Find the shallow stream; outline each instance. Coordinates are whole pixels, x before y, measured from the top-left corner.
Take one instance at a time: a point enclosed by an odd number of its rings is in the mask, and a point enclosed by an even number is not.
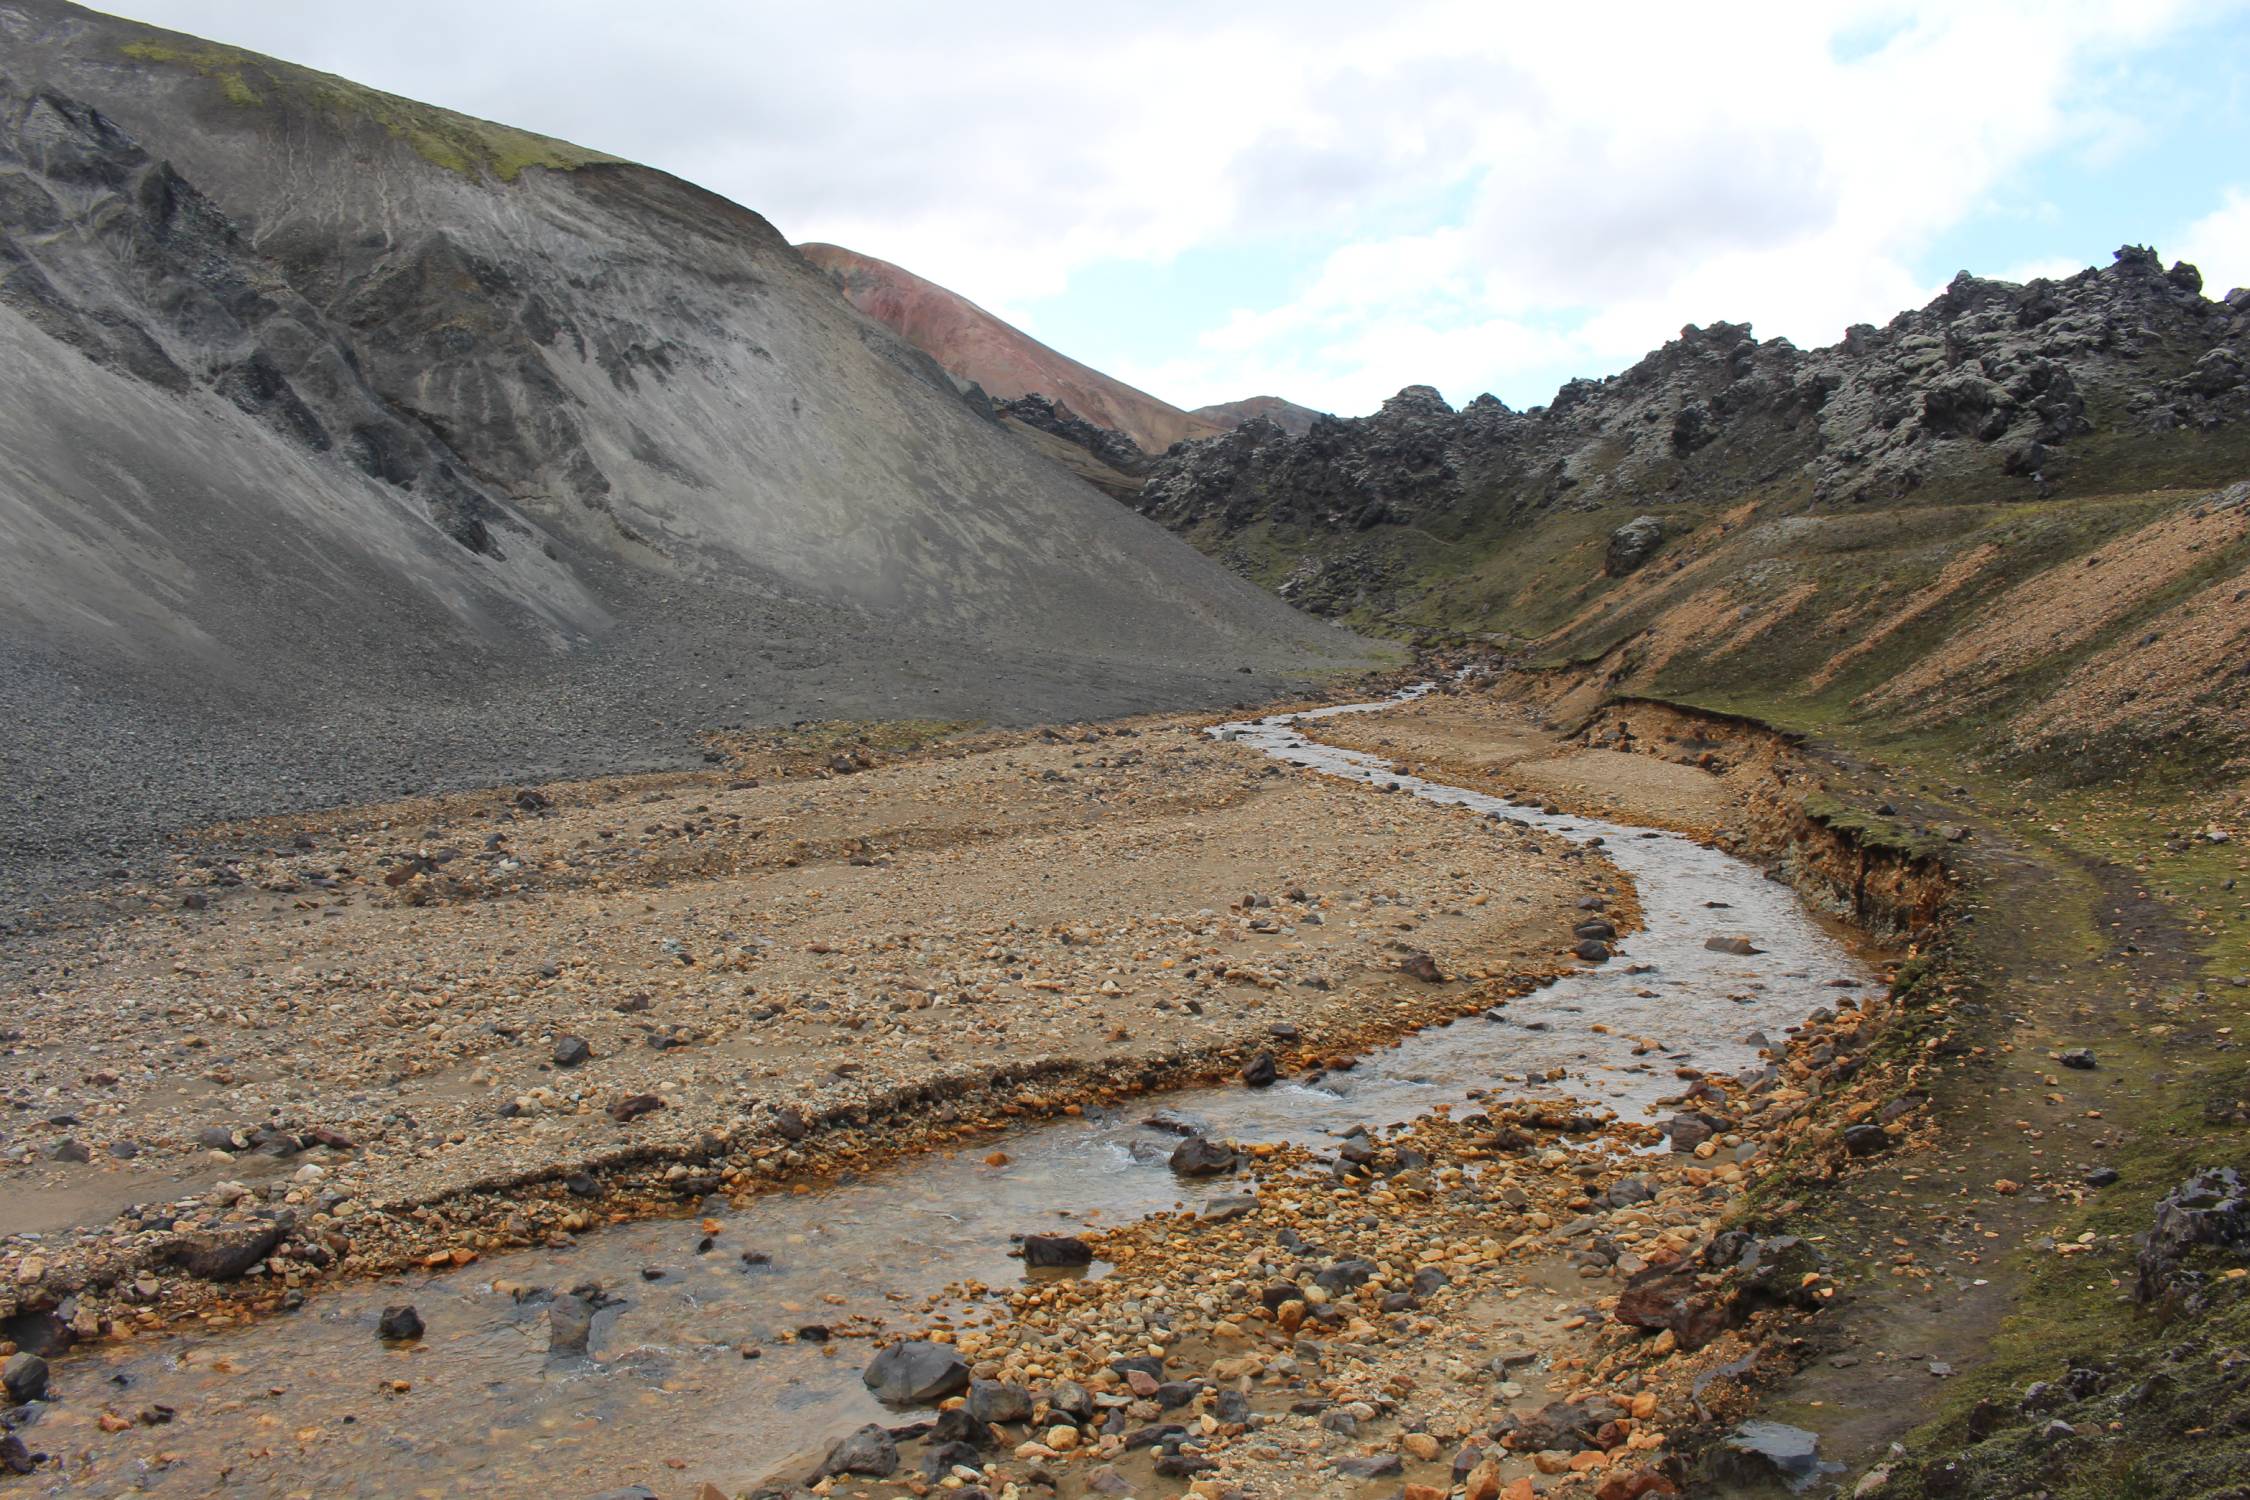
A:
[[[1393,699],[1222,725],[1211,731],[1286,761],[1528,825],[1559,840],[1591,841],[1636,883],[1646,928],[1623,939],[1617,955],[1482,1016],[1425,1031],[1319,1082],[1185,1090],[1010,1132],[803,1194],[769,1194],[721,1212],[715,1235],[693,1218],[641,1222],[585,1234],[571,1249],[510,1251],[456,1270],[320,1292],[302,1312],[229,1331],[143,1342],[62,1362],[54,1376],[60,1400],[23,1437],[72,1461],[17,1483],[14,1493],[404,1495],[595,1495],[639,1482],[670,1496],[708,1479],[730,1493],[768,1478],[779,1462],[865,1420],[893,1420],[861,1388],[864,1341],[784,1342],[783,1332],[884,1314],[963,1278],[1002,1284],[1024,1273],[1008,1255],[1011,1235],[1109,1223],[1237,1191],[1228,1180],[1184,1184],[1163,1165],[1176,1138],[1139,1123],[1160,1107],[1232,1140],[1319,1143],[1358,1127],[1397,1123],[1476,1090],[1569,1095],[1635,1118],[1678,1087],[1677,1065],[1731,1073],[1757,1062],[1756,1032],[1774,1038],[1835,994],[1834,983],[1871,984],[1871,972],[1830,929],[1754,866],[1676,835],[1533,809],[1396,772],[1380,758],[1307,741],[1307,721],[1386,708],[1429,687]],[[587,1358],[550,1357],[548,1305],[519,1301],[494,1283],[564,1288],[599,1281],[623,1301],[597,1315]],[[401,1350],[380,1344],[374,1328],[385,1306],[411,1302],[428,1325],[426,1338]],[[104,1408],[125,1417],[170,1407],[170,1422],[111,1436],[92,1427]],[[1742,957],[1705,948],[1716,935],[1746,936],[1762,951]],[[998,1171],[983,1161],[996,1148],[1011,1159]]]

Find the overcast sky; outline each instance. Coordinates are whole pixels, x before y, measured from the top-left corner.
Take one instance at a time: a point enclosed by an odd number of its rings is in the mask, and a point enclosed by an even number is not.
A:
[[[1613,373],[1689,321],[1742,320],[1810,346],[1925,301],[1959,268],[2020,279],[2104,262],[2126,240],[2199,263],[2214,297],[2250,277],[2250,8],[2221,0],[1782,4],[1212,3],[1122,6],[738,3],[734,0],[397,0],[351,8],[291,0],[119,0],[104,7],[667,168],[762,212],[793,240],[828,240],[892,260],[968,296],[1074,356],[1186,407],[1267,392],[1349,415],[1409,383],[1433,383],[1457,403],[1489,390],[1518,407],[1545,402],[1564,377]]]

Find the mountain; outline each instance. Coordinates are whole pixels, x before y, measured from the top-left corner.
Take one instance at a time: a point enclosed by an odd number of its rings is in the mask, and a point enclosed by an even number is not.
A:
[[[2250,290],[2207,298],[2197,270],[2129,245],[2106,267],[2022,286],[1961,274],[1929,305],[1810,352],[1730,323],[1694,327],[1615,377],[1567,383],[1549,405],[1520,413],[1485,395],[1456,411],[1428,386],[1408,386],[1370,417],[1322,421],[1298,438],[1260,421],[1156,461],[1138,506],[1243,572],[1310,608],[1399,633],[1467,634],[1506,642],[1526,661],[1591,667],[1609,692],[1660,694],[1822,724],[1872,714],[1902,724],[1987,724],[1989,748],[2067,759],[2087,776],[2127,755],[2250,758],[2250,514],[2237,481],[2250,474]]]
[[[1122,433],[1144,450],[1157,453],[1182,440],[1213,436],[1225,429],[1172,406],[1055,351],[956,294],[892,264],[834,245],[810,243],[797,246],[801,255],[833,277],[855,307],[884,324],[960,379],[976,384],[995,399],[1008,400],[1036,393],[1064,406],[1094,425]]]
[[[1290,436],[1300,437],[1309,431],[1314,421],[1325,414],[1275,396],[1255,396],[1246,399],[1196,408],[1191,413],[1229,431],[1254,418],[1263,418]]]
[[[1012,442],[922,353],[856,311],[757,214],[669,175],[240,51],[46,0],[0,3],[0,737],[0,811],[9,855],[100,864],[182,821],[427,787],[692,759],[701,727],[853,714],[1041,719],[1236,696],[1303,671],[1366,658],[1365,646],[1280,604]]]

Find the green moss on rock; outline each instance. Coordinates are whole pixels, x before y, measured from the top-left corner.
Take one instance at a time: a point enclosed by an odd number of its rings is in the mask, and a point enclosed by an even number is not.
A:
[[[339,78],[216,44],[177,45],[138,40],[122,47],[124,55],[136,61],[189,69],[214,83],[225,103],[243,109],[269,110],[317,122],[344,133],[367,126],[377,127],[435,166],[468,177],[483,176],[510,183],[529,167],[563,171],[621,159],[569,143],[396,96]]]

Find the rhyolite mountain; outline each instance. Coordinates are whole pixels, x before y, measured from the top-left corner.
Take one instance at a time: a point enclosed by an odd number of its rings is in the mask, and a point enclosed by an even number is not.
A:
[[[891,263],[835,245],[807,242],[796,247],[805,258],[831,275],[856,308],[883,323],[963,381],[972,383],[997,402],[1038,394],[1097,427],[1123,434],[1145,452],[1160,452],[1181,440],[1218,435],[1225,426],[1192,415],[1058,352],[963,297]]]
[[[139,835],[195,818],[527,775],[677,762],[708,726],[817,716],[1061,717],[1239,697],[1303,672],[1367,659],[1363,642],[1293,611],[1013,442],[922,352],[856,310],[759,215],[664,173],[54,0],[0,0],[0,822],[8,855],[115,863]]]

